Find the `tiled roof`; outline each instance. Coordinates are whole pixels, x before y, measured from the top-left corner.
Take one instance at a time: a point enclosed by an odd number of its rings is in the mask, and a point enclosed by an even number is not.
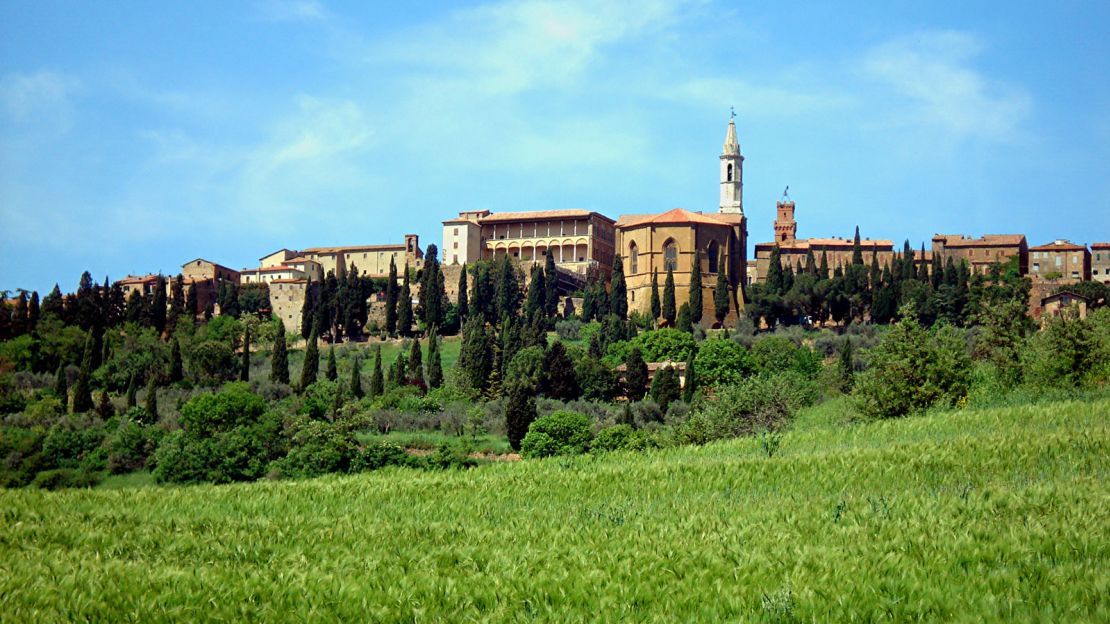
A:
[[[301,253],[328,254],[343,253],[355,251],[381,251],[404,250],[406,244],[402,243],[397,244],[375,245],[339,246],[335,247],[324,247],[306,248]]]
[[[589,217],[595,215],[612,223],[612,219],[593,211],[582,209],[565,209],[561,210],[535,211],[512,212],[492,213],[479,219],[479,224],[534,220],[540,220]]]
[[[849,250],[853,247],[854,243],[852,239],[831,238],[810,238],[808,239],[797,239],[789,241],[756,243],[756,249],[768,249],[777,245],[781,249],[791,251],[803,251],[814,247],[843,248]],[[860,243],[861,249],[869,251],[893,251],[893,241],[882,239],[861,239]]]
[[[297,268],[283,265],[278,266],[253,268],[245,268],[240,272],[245,273],[281,272],[292,271],[300,271]]]
[[[182,265],[183,268],[194,262],[201,261],[210,264],[214,267],[218,269],[224,269],[229,271],[236,272],[235,270],[223,265],[207,260],[203,258],[196,258],[187,262]]]
[[[286,284],[284,283],[293,284],[307,284],[309,280],[302,279],[288,278],[283,279],[277,279],[272,281],[271,283],[276,284]]]
[[[1110,249],[1110,242],[1097,242],[1091,244],[1090,249],[1098,249],[1100,250],[1105,249]]]
[[[617,221],[617,226],[621,228],[637,227],[650,224],[659,225],[689,223],[696,223],[708,225],[725,226],[732,225],[723,220],[715,218],[719,215],[707,215],[680,208],[676,208],[660,214],[627,217],[623,216]]]
[[[994,246],[1018,246],[1025,240],[1025,236],[1020,234],[1008,235],[1001,235],[991,234],[985,235],[980,238],[969,238],[962,235],[944,235],[938,234],[933,237],[933,241],[943,240],[946,247],[955,248],[973,247]]]
[[[1030,251],[1085,251],[1086,247],[1075,244],[1065,240],[1055,241],[1048,244],[1030,247]]]
[[[281,252],[288,252],[295,255],[300,252],[293,250],[286,248],[282,248],[269,253],[259,259],[260,261],[264,259],[277,254]]]
[[[143,284],[153,282],[157,280],[158,276],[151,274],[141,276],[127,276],[116,283],[123,285],[134,284]]]

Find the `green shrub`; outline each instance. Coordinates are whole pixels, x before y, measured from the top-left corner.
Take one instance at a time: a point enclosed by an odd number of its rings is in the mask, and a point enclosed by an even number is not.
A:
[[[282,477],[295,478],[312,477],[335,472],[348,472],[355,463],[355,459],[359,454],[358,445],[353,433],[344,422],[330,422],[310,419],[302,417],[295,421],[289,453],[272,464],[271,469]]]
[[[718,387],[714,396],[702,403],[697,412],[678,427],[676,434],[679,442],[701,444],[715,440],[754,434],[766,430],[779,431],[789,424],[798,410],[816,402],[819,394],[817,383],[794,371],[786,371],[778,374],[760,374],[735,384]]]
[[[38,488],[48,490],[56,490],[66,488],[89,488],[94,486],[102,480],[102,474],[95,472],[91,472],[83,470],[62,468],[40,472],[35,476],[32,485]]]
[[[43,442],[42,452],[46,464],[51,467],[75,469],[100,446],[107,434],[102,422],[77,415],[60,418],[49,430]]]
[[[39,471],[49,468],[42,452],[43,442],[46,436],[46,430],[40,426],[30,428],[5,427],[0,432],[0,464],[0,487],[10,488],[26,486],[31,483]]]
[[[367,445],[350,464],[350,472],[359,472],[375,470],[390,466],[414,466],[414,458],[406,452],[401,446],[385,443]]]
[[[163,429],[151,427],[144,427],[133,421],[125,421],[109,436],[105,442],[107,453],[106,467],[110,474],[122,474],[143,468],[157,447],[158,433]]]
[[[694,337],[689,333],[674,328],[665,328],[641,333],[631,340],[616,342],[610,345],[604,360],[609,366],[615,366],[625,362],[628,354],[634,347],[639,348],[645,361],[650,362],[662,361],[668,359],[675,361],[685,361],[689,355],[696,347]]]
[[[758,371],[766,373],[776,373],[792,370],[811,378],[815,378],[821,371],[821,357],[813,350],[807,347],[798,345],[792,340],[784,336],[775,335],[762,338],[754,343],[751,352],[752,357]]]
[[[1028,342],[1023,363],[1025,382],[1031,386],[1046,388],[1082,387],[1092,385],[1110,369],[1110,343],[1106,340],[1107,329],[1100,326],[1108,318],[1105,312],[1100,311],[1088,319],[1081,319],[1072,314],[1065,314],[1048,320],[1043,330],[1034,335]]]
[[[736,383],[749,376],[756,370],[756,364],[749,351],[740,344],[734,341],[720,338],[706,341],[699,347],[695,360],[695,367],[697,378],[697,382],[700,386],[711,387],[718,385]]]
[[[968,395],[971,378],[971,362],[964,339],[949,325],[932,332],[925,331],[911,316],[900,321],[889,330],[870,354],[870,368],[857,376],[853,394],[858,411],[867,418],[888,418],[901,416],[936,405],[953,405]]]
[[[591,452],[611,452],[615,451],[639,449],[643,443],[643,436],[631,426],[626,424],[620,424],[600,430],[594,438],[590,445]]]
[[[526,457],[544,457],[554,455],[582,454],[591,440],[591,423],[588,417],[580,413],[563,410],[537,419],[529,426],[528,432],[521,444],[521,454]]]

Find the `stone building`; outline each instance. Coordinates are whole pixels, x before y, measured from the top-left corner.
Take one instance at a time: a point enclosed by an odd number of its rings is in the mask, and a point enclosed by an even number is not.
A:
[[[1063,239],[1058,239],[1051,243],[1029,248],[1030,258],[1030,274],[1035,280],[1050,280],[1066,283],[1091,279],[1091,252],[1084,246],[1078,245]]]
[[[668,268],[674,273],[676,309],[689,301],[689,288],[696,258],[700,256],[700,265],[696,267],[701,274],[703,311],[702,324],[714,324],[713,292],[719,272],[724,271],[730,286],[731,309],[724,323],[732,321],[743,308],[742,284],[747,271],[746,243],[747,239],[746,218],[743,211],[742,178],[743,159],[736,134],[734,120],[730,119],[722,152],[719,158],[720,202],[717,212],[707,214],[678,208],[656,215],[623,215],[616,222],[617,237],[616,244],[621,255],[628,293],[629,311],[649,312],[652,275],[657,272],[659,286],[662,290]]]
[[[949,256],[958,264],[962,260],[967,262],[973,274],[986,273],[994,263],[1004,264],[1017,256],[1020,275],[1029,273],[1029,249],[1024,235],[1015,234],[1009,235],[985,235],[979,238],[971,238],[960,235],[935,234],[932,239],[932,252],[941,256],[941,260],[946,263]]]
[[[419,237],[415,234],[407,234],[402,244],[348,246],[338,247],[317,247],[304,249],[299,255],[304,258],[319,263],[324,275],[332,271],[337,275],[344,274],[353,263],[362,277],[387,277],[391,258],[400,272],[407,263],[413,269],[422,268],[423,252],[419,246]]]
[[[1074,313],[1078,319],[1086,319],[1089,301],[1085,296],[1068,291],[1063,291],[1040,298],[1039,313],[1033,316],[1040,316],[1043,326],[1050,318],[1058,317],[1070,311]]]
[[[273,316],[281,320],[287,333],[300,336],[302,312],[310,283],[307,279],[276,279],[269,283],[269,297]]]
[[[203,311],[215,308],[221,284],[240,284],[240,273],[225,266],[201,258],[197,258],[182,265],[182,275],[186,291],[193,289],[196,293],[199,309]]]
[[[607,272],[611,269],[614,255],[615,230],[613,220],[596,212],[580,209],[562,210],[492,213],[487,210],[459,212],[459,217],[443,221],[443,247],[440,254],[443,265],[466,264],[500,255],[506,255],[520,262],[544,262],[548,253],[553,254],[557,267],[584,275],[591,267]]]
[[[260,266],[256,268],[245,268],[240,271],[240,284],[263,283],[267,284],[280,279],[303,279],[312,282],[320,282],[324,277],[323,267],[316,261],[299,255],[297,251],[283,249],[260,258]]]
[[[1110,242],[1100,242],[1091,244],[1091,279],[1098,281],[1104,284],[1110,284]]]
[[[784,267],[788,265],[795,268],[799,265],[805,266],[808,252],[812,251],[816,263],[820,263],[822,254],[826,256],[830,272],[838,266],[846,266],[851,263],[854,250],[854,238],[809,238],[755,244],[755,281],[760,284],[766,279],[773,250],[777,246],[780,252],[780,261]],[[889,240],[861,239],[860,243],[864,264],[870,266],[872,256],[876,256],[881,266],[888,264],[893,258],[893,243]],[[915,250],[915,265],[923,262],[930,263],[932,255],[927,251],[924,258],[919,257],[921,252]]]
[[[121,287],[125,300],[129,298],[133,292],[138,292],[140,296],[145,297],[153,292],[158,279],[157,275],[150,274],[142,276],[128,276],[122,279],[117,282]]]

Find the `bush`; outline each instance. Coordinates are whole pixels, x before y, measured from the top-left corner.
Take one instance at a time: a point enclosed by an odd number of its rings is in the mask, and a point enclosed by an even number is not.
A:
[[[631,340],[617,342],[610,345],[606,355],[603,359],[606,364],[614,366],[624,362],[632,348],[639,348],[645,361],[650,362],[662,361],[668,359],[675,361],[685,361],[696,346],[694,338],[691,334],[677,329],[666,328],[641,333]]]
[[[401,447],[394,444],[381,443],[369,445],[358,454],[351,463],[350,472],[358,472],[375,470],[390,466],[414,466],[414,458]]]
[[[353,433],[344,422],[328,422],[301,417],[294,423],[291,448],[288,454],[272,464],[271,471],[283,477],[299,478],[312,477],[335,472],[348,472],[359,455],[359,449]]]
[[[59,468],[77,468],[91,457],[104,441],[106,433],[103,423],[98,420],[76,415],[62,418],[50,428],[43,442],[42,453],[47,466]]]
[[[717,385],[737,383],[754,372],[756,367],[755,362],[748,350],[738,343],[734,341],[722,339],[713,339],[703,343],[698,350],[695,360],[695,368],[698,386],[712,387]]]
[[[584,453],[591,438],[591,428],[590,419],[582,414],[569,411],[559,411],[537,419],[529,426],[528,431],[521,444],[521,452],[524,457],[545,457],[555,455],[567,455]]]
[[[775,373],[793,370],[805,376],[812,378],[816,377],[821,369],[821,360],[817,353],[806,347],[800,346],[786,336],[773,335],[763,338],[755,342],[751,353],[758,370],[765,373]]]
[[[781,430],[789,424],[798,410],[815,402],[818,397],[818,388],[815,382],[794,371],[789,371],[777,374],[760,374],[736,384],[719,387],[715,396],[703,403],[698,411],[678,428],[677,435],[680,442],[700,444],[716,440],[754,434],[766,430]]]
[[[1023,364],[1025,382],[1032,386],[1046,388],[1074,388],[1092,385],[1110,369],[1110,342],[1106,338],[1107,332],[1105,320],[1109,318],[1106,313],[1100,310],[1089,319],[1080,319],[1072,315],[1064,315],[1049,320],[1042,331],[1032,337],[1027,346]]]
[[[626,424],[619,424],[599,431],[590,445],[591,452],[609,452],[627,450],[639,450],[643,445],[643,436],[631,426]]]
[[[581,331],[583,324],[577,319],[558,320],[555,325],[555,330],[561,341],[576,341],[580,339],[581,335]]]
[[[152,427],[144,427],[133,421],[124,421],[105,441],[107,452],[107,471],[112,474],[122,474],[143,468],[156,449],[159,436],[163,429]]]
[[[870,418],[888,418],[901,416],[936,405],[955,405],[958,400],[968,395],[971,378],[971,362],[964,339],[948,325],[931,333],[922,328],[911,316],[896,323],[871,352],[870,368],[857,376],[853,393],[856,406],[861,414]]]
[[[66,488],[89,488],[94,486],[102,480],[102,475],[99,473],[73,469],[56,469],[40,472],[35,476],[32,485],[39,488],[51,491]]]

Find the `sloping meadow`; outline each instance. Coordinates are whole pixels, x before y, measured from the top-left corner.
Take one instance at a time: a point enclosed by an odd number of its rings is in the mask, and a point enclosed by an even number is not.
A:
[[[0,492],[0,621],[98,620],[107,621],[197,620],[512,621],[679,621],[982,620],[1110,621],[1110,399],[1000,409],[955,411],[889,422],[787,433],[772,458],[756,439],[650,453],[542,460],[442,473],[393,470],[299,482],[262,482],[248,485],[47,492],[20,489]]]

